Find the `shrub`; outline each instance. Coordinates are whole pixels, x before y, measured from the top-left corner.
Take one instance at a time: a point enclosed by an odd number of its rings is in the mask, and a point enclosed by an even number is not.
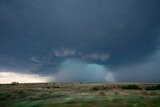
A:
[[[148,95],[148,92],[146,90],[142,90],[141,93],[144,95]]]
[[[55,86],[52,88],[59,88],[59,86]]]
[[[60,87],[55,84],[56,83],[51,84],[47,83],[45,84],[45,88],[49,89],[54,88],[58,88]]]
[[[132,89],[136,90],[140,89],[138,85],[133,84],[131,85],[124,85],[120,88],[125,89]]]
[[[98,85],[93,87],[92,86],[91,91],[96,91],[103,90],[112,89],[107,86],[103,85]]]
[[[16,85],[20,83],[14,81],[14,82],[11,83],[11,85]]]
[[[160,84],[159,84],[156,86],[158,90],[159,88],[160,90]]]
[[[100,91],[98,94],[98,95],[103,96],[105,96],[106,95],[104,91]]]
[[[95,86],[96,87],[92,87],[91,90],[94,91],[98,91],[99,89],[99,87]]]
[[[160,84],[159,84],[155,86],[148,86],[144,88],[147,90],[160,90]]]

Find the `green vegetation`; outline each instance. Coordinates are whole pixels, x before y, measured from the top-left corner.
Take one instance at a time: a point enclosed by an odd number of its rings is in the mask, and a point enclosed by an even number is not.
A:
[[[98,107],[130,107],[160,107],[160,95],[159,84],[120,84],[116,83],[112,84],[102,83],[84,83],[78,82],[80,83],[50,83],[28,84],[19,84],[15,85],[7,84],[1,84],[0,87],[0,107]],[[156,88],[156,90],[152,90],[147,88],[148,87]]]
[[[123,84],[122,89],[131,89],[136,90],[140,89],[138,85],[132,84],[128,84],[130,85],[124,85]]]
[[[160,84],[159,84],[155,86],[148,86],[144,88],[147,90],[160,90]]]

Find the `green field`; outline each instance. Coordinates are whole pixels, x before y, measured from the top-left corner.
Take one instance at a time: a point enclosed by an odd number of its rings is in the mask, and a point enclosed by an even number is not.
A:
[[[14,84],[0,84],[0,107],[160,107],[160,84],[158,83],[83,83],[79,82],[81,83],[46,83]]]

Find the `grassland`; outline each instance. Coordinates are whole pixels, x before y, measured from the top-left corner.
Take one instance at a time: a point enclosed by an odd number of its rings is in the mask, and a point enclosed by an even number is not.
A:
[[[160,107],[160,84],[158,83],[83,83],[79,82],[81,83],[46,83],[14,84],[0,84],[0,107]]]

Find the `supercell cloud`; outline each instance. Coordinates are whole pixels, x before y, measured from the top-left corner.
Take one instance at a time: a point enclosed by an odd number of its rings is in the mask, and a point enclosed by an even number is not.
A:
[[[31,78],[39,79],[43,77],[42,81],[69,82],[85,81],[88,82],[142,82],[146,81],[149,82],[159,82],[160,69],[159,65],[160,61],[160,17],[159,13],[160,9],[159,5],[160,1],[158,0],[99,0],[46,0],[48,1],[40,0],[0,0],[0,73],[1,77],[5,73],[15,73],[16,76],[24,73],[26,77]],[[9,82],[10,82],[9,78],[4,80]],[[4,82],[1,79],[0,82]]]

